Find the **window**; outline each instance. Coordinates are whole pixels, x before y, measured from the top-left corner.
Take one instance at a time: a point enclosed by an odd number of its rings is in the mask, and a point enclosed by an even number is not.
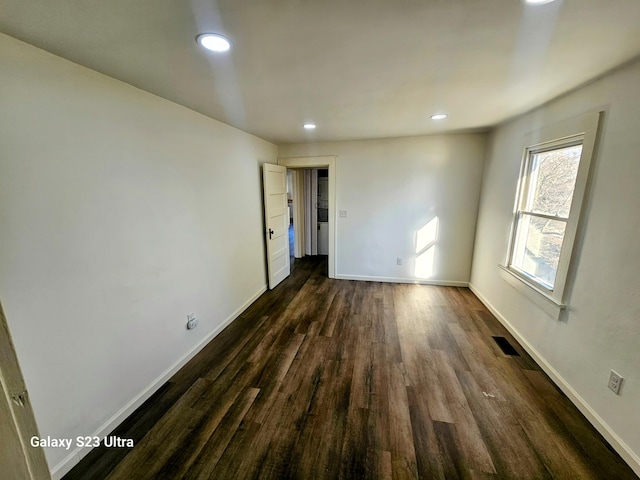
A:
[[[564,306],[562,302],[568,269],[582,205],[600,114],[589,114],[531,133],[526,137],[512,226],[510,246],[504,269],[518,280],[519,285],[526,285],[525,292],[531,294],[530,289],[555,306],[549,311],[558,313]]]
[[[524,174],[521,180],[521,199],[516,215],[513,244],[509,267],[526,276],[545,290],[554,291],[559,262],[575,188],[582,149],[583,137],[579,136],[559,145],[546,145],[541,147],[526,149]]]

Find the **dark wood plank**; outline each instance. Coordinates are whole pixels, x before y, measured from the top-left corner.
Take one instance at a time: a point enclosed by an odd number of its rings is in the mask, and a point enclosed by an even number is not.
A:
[[[277,288],[264,294],[113,432],[117,436],[135,439],[134,449],[95,449],[64,478],[68,480],[101,479],[376,479],[548,479],[631,479],[637,477],[496,319],[468,289],[327,279],[326,258],[296,259],[292,275]],[[491,339],[494,335],[504,336],[521,356],[505,356]]]

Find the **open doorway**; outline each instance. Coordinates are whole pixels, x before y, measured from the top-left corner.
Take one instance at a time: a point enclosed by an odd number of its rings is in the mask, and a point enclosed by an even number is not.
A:
[[[287,169],[287,189],[289,220],[290,263],[294,269],[295,260],[307,256],[329,257],[329,177],[327,168],[314,168],[312,169]]]
[[[291,263],[295,266],[295,260],[310,255],[326,255],[328,263],[327,269],[329,278],[335,278],[336,267],[335,246],[336,231],[335,224],[335,199],[336,157],[310,157],[279,159],[278,164],[287,167],[288,173],[287,182],[290,229]]]

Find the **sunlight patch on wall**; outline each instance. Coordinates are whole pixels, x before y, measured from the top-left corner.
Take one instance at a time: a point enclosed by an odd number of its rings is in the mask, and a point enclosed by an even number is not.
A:
[[[435,248],[438,237],[439,218],[437,216],[421,227],[416,233],[416,258],[415,262],[414,275],[419,278],[428,278],[433,277],[435,260]]]

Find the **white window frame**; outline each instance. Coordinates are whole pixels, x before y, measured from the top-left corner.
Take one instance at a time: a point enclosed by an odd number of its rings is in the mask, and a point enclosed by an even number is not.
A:
[[[563,303],[568,274],[588,180],[590,168],[595,147],[601,112],[592,112],[535,131],[525,135],[523,152],[510,231],[508,248],[504,265],[500,265],[504,279],[552,316],[558,318],[561,311],[567,306]],[[583,144],[569,217],[561,219],[566,222],[566,227],[558,264],[556,277],[553,288],[549,288],[521,270],[511,265],[515,246],[518,220],[523,211],[523,207],[527,194],[527,186],[526,177],[529,173],[531,156],[536,153],[552,150],[579,144]]]

